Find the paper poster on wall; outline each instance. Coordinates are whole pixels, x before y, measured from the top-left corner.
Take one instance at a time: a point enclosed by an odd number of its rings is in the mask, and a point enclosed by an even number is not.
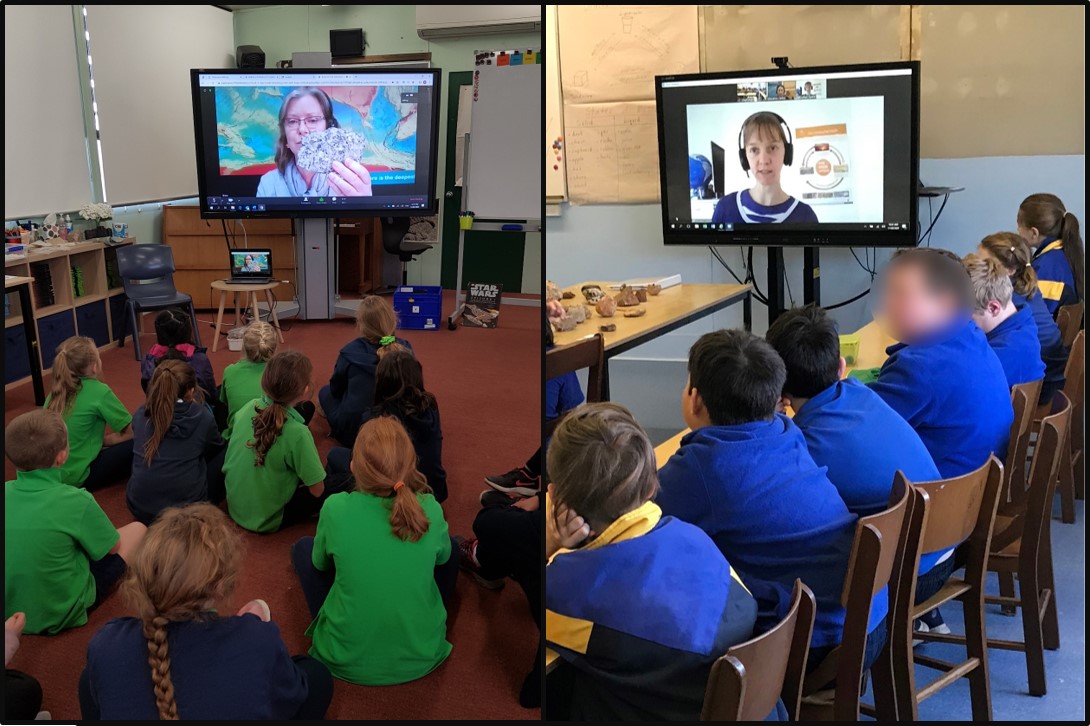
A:
[[[575,105],[565,108],[567,174],[568,194],[572,204],[638,202],[654,202],[659,200],[657,125],[654,101]]]

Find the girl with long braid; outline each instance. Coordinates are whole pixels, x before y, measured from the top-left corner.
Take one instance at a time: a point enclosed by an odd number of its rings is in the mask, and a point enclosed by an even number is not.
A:
[[[131,475],[127,487],[127,502],[130,511],[139,522],[149,525],[164,508],[202,501],[221,502],[224,497],[222,468],[225,448],[213,415],[203,401],[203,395],[192,367],[180,359],[164,359],[156,368],[147,389],[147,401],[134,414],[134,449]]]
[[[237,582],[242,556],[240,534],[223,512],[211,504],[202,503],[164,510],[138,547],[122,589],[137,616],[110,620],[95,634],[88,647],[86,668],[80,678],[79,697],[83,719],[179,720],[184,719],[295,719],[322,720],[332,696],[332,678],[322,663],[305,656],[290,656],[264,600],[251,600],[233,616],[225,616]]]

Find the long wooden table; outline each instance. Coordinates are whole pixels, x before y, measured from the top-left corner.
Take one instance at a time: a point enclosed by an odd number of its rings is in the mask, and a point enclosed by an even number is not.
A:
[[[885,351],[888,346],[893,345],[896,341],[881,331],[877,324],[872,321],[859,330],[860,340],[860,346],[858,355],[854,364],[848,367],[847,371],[880,367],[884,362],[887,356]],[[689,433],[689,429],[684,429],[677,434],[655,448],[656,466],[660,469],[678,449],[682,438]],[[550,649],[546,649],[546,667],[547,673],[556,667],[559,656]]]
[[[617,326],[615,331],[602,333],[605,351],[602,374],[603,394],[608,401],[609,395],[608,363],[609,359],[665,334],[740,302],[743,306],[743,323],[746,330],[751,330],[752,308],[751,287],[747,285],[729,284],[681,284],[663,290],[658,296],[648,296],[648,303],[641,303],[639,307],[647,311],[642,317],[624,318],[623,311],[630,308],[619,308],[613,317],[605,319],[592,310],[591,317],[571,331],[554,333],[554,340],[557,345],[565,345],[587,338],[598,332],[600,325],[611,323]],[[606,294],[613,295],[616,291],[610,289],[611,282],[592,281],[577,284],[564,289],[575,294],[575,298],[564,303],[569,304],[586,302],[580,290],[585,285],[598,285]]]

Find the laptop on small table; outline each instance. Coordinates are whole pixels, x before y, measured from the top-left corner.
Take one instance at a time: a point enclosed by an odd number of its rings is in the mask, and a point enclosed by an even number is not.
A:
[[[271,259],[271,249],[246,248],[248,249],[230,249],[230,261],[231,276],[228,282],[232,284],[265,284],[272,281],[271,272],[272,268]]]

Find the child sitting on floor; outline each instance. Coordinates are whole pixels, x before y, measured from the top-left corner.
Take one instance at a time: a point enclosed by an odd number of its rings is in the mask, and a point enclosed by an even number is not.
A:
[[[361,424],[374,417],[387,415],[397,418],[409,434],[417,454],[417,467],[424,476],[437,501],[441,503],[448,498],[446,473],[442,465],[442,435],[438,405],[434,395],[425,390],[421,365],[411,350],[395,343],[387,347],[375,370],[374,406],[362,416]],[[330,475],[350,476],[351,450],[343,447],[334,447],[326,458]]]
[[[155,319],[155,327],[157,342],[145,355],[141,364],[141,387],[146,391],[155,367],[162,359],[177,359],[186,362],[193,368],[205,399],[209,403],[218,402],[218,391],[213,370],[207,354],[207,349],[193,345],[192,325],[188,313],[178,308],[168,308],[159,312]]]
[[[396,418],[387,416],[371,419],[360,428],[353,450],[351,466],[357,489],[330,497],[321,511],[315,536],[302,538],[292,547],[292,559],[313,621],[306,633],[314,641],[309,653],[328,666],[335,677],[360,685],[385,685],[409,682],[428,674],[447,658],[453,648],[446,638],[447,611],[444,605],[452,595],[458,570],[457,548],[452,545],[441,507],[436,502],[422,474],[416,468],[416,456],[407,432]]]
[[[123,573],[146,528],[138,522],[116,529],[89,492],[62,483],[62,467],[69,456],[68,433],[63,419],[51,410],[35,409],[15,418],[5,429],[5,453],[17,470],[16,479],[5,484],[5,617],[24,612],[26,634],[52,634],[87,623],[88,612],[104,600]]]
[[[803,435],[787,416],[776,412],[787,378],[783,361],[767,342],[741,330],[723,330],[703,335],[690,349],[687,380],[682,397],[684,419],[692,431],[682,438],[680,448],[659,471],[661,489],[656,500],[664,513],[696,525],[707,533],[746,582],[767,582],[779,587],[780,594],[789,593],[795,579],[800,577],[812,590],[817,604],[808,667],[814,668],[840,643],[845,614],[841,596],[858,518],[850,512],[823,467],[816,465],[807,450]],[[876,659],[884,643],[888,594],[884,588],[872,601],[864,668]],[[767,598],[757,594],[763,610],[779,621],[784,600],[774,601],[772,591]]]
[[[1039,403],[1051,402],[1054,393],[1064,387],[1068,352],[1063,344],[1062,335],[1038,288],[1038,280],[1031,263],[1032,250],[1018,234],[1007,232],[998,232],[985,237],[977,248],[977,253],[994,259],[1002,265],[1010,278],[1013,290],[1012,299],[1016,306],[1028,305],[1032,311],[1045,372]]]
[[[231,516],[239,525],[254,532],[267,533],[317,514],[323,502],[336,488],[325,484],[325,473],[311,432],[294,406],[310,397],[313,364],[303,353],[285,350],[272,356],[262,375],[263,396],[244,404],[232,419],[232,427],[223,467],[228,508]]]
[[[243,353],[240,360],[227,366],[223,374],[223,381],[219,389],[220,401],[226,404],[228,427],[225,433],[229,433],[231,417],[245,404],[262,396],[261,378],[268,360],[276,353],[279,342],[276,329],[268,323],[261,321],[256,321],[247,328],[242,340]],[[309,423],[315,411],[315,405],[309,401],[302,401],[295,407],[303,419],[304,425]]]
[[[828,478],[839,492],[850,512],[866,517],[887,508],[896,471],[902,471],[911,481],[924,482],[941,478],[931,456],[915,431],[875,393],[858,381],[844,376],[846,364],[840,353],[839,336],[834,322],[822,308],[810,305],[788,311],[779,316],[767,332],[766,339],[785,362],[786,377],[783,389],[783,402],[795,412],[792,422],[802,431],[809,453],[817,465],[826,467]]]
[[[323,719],[332,696],[332,679],[324,665],[306,656],[291,657],[265,602],[253,599],[232,617],[229,603],[239,576],[242,558],[241,538],[226,515],[215,506],[201,503],[165,510],[137,551],[123,589],[137,616],[111,619],[95,634],[87,648],[87,663],[79,682],[79,698],[83,720],[137,719],[146,721],[188,719],[231,720],[254,719]]]
[[[1032,311],[1028,305],[1016,305],[1012,298],[1013,290],[1009,275],[995,259],[970,253],[963,259],[972,284],[975,302],[972,318],[985,334],[989,344],[1000,360],[1009,386],[1043,380],[1046,373]]]
[[[546,640],[570,668],[559,669],[549,677],[547,720],[695,720],[699,717],[711,666],[729,647],[752,637],[757,603],[705,532],[665,513],[652,501],[658,487],[653,446],[628,410],[614,403],[596,403],[576,408],[557,426],[548,453],[550,511],[546,510]]]
[[[888,356],[875,382],[868,385],[915,429],[927,447],[943,479],[964,475],[982,466],[993,453],[1004,460],[1013,413],[1009,390],[1001,363],[978,326],[972,321],[973,293],[968,273],[960,262],[929,249],[914,249],[897,252],[884,271],[885,288],[878,316],[887,332],[900,342],[886,349]]]
[[[155,370],[148,388],[147,401],[134,414],[134,449],[132,474],[127,485],[127,502],[129,510],[138,521],[148,525],[166,508],[201,501],[221,502],[225,496],[222,469],[226,445],[220,436],[213,415],[205,405],[193,368],[182,360],[162,360]]]
[[[356,328],[359,335],[341,349],[328,385],[319,392],[320,413],[327,418],[332,435],[342,446],[352,447],[364,415],[373,405],[375,385],[375,369],[387,346],[396,343],[411,349],[408,341],[395,337],[398,318],[387,300],[375,295],[370,295],[360,300],[356,314]]]
[[[45,408],[61,415],[68,430],[70,451],[61,468],[61,479],[64,483],[92,490],[126,479],[131,471],[133,446],[132,442],[131,415],[110,388],[97,378],[101,371],[101,359],[92,338],[79,336],[67,339],[58,347],[53,361],[51,390],[45,401]],[[105,432],[108,425],[112,432]]]

